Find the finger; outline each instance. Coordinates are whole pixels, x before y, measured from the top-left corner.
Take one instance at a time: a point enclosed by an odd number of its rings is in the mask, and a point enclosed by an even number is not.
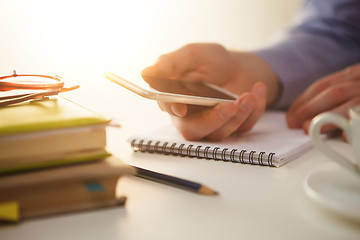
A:
[[[172,119],[175,126],[185,139],[190,140],[199,140],[207,136],[212,132],[224,125],[228,121],[235,115],[237,110],[237,106],[233,103],[221,103],[212,108],[206,110],[195,114],[183,117],[177,117],[173,116]]]
[[[207,139],[214,141],[220,141],[226,138],[236,131],[247,119],[253,111],[255,109],[256,103],[256,98],[253,94],[249,93],[245,93],[238,98],[235,103],[236,107],[237,107],[236,111],[236,115],[227,122],[222,126],[211,133],[207,136]]]
[[[360,64],[357,64],[337,72],[323,78],[317,81],[308,88],[292,105],[289,109],[288,111],[289,115],[303,105],[309,101],[318,94],[331,86],[340,82],[350,82],[355,81],[355,82],[360,80]]]
[[[164,102],[158,101],[158,104],[161,110],[164,111],[168,112],[171,115],[179,117],[182,117],[186,115],[188,111],[187,110],[187,105],[185,104],[178,103],[174,103]]]
[[[338,129],[338,127],[332,124],[327,124],[323,126],[322,127],[320,131],[320,133],[328,133],[333,131],[337,129]],[[312,119],[308,119],[310,120],[306,120],[303,125],[303,129],[306,134],[309,134],[309,130]]]
[[[343,131],[342,135],[342,139],[346,142],[348,142],[348,138]]]
[[[305,119],[316,115],[319,113],[332,109],[341,104],[355,97],[360,95],[360,82],[344,82],[346,83],[335,84],[327,89],[303,106],[299,108],[296,114]]]
[[[301,127],[305,120],[312,118],[318,114],[322,112],[328,111],[346,102],[355,97],[360,95],[360,81],[358,82],[347,82],[335,84],[325,90],[319,94],[302,106],[292,113],[288,113],[287,118],[289,127],[294,128]]]
[[[264,112],[266,108],[267,90],[266,85],[262,83],[258,82],[253,86],[252,91],[256,98],[256,103],[255,108],[245,122],[239,127],[238,132],[239,133],[245,132],[251,130],[256,123],[262,115]]]
[[[349,118],[349,109],[350,109],[358,105],[360,105],[360,95],[357,96],[350,100],[335,108],[328,111],[342,116],[346,118]],[[330,125],[326,125],[321,129],[321,133],[326,133],[338,128],[337,126],[329,124]],[[307,133],[309,132],[309,128],[312,118],[310,118],[306,120],[303,126],[304,131]]]
[[[323,78],[315,82],[302,93],[299,98],[297,98],[293,104],[291,106],[288,111],[290,113],[295,111],[309,101],[316,95],[330,87],[330,86],[339,82],[339,78],[340,80],[344,74],[344,72],[342,71],[333,74],[329,76]]]

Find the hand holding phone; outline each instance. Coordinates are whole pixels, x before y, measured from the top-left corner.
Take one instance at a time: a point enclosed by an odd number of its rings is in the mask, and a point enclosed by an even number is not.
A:
[[[212,84],[200,82],[188,82],[164,79],[145,76],[145,78],[155,78],[153,79],[148,79],[150,83],[154,83],[149,85],[154,89],[145,89],[111,72],[107,72],[106,77],[113,82],[141,96],[149,99],[167,102],[179,103],[204,106],[214,106],[219,103],[226,102],[234,102],[238,97],[238,96],[222,88]],[[165,84],[158,84],[163,83]]]

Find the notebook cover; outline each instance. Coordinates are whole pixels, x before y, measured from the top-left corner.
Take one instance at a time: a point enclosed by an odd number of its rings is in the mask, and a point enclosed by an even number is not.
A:
[[[94,162],[106,157],[111,156],[111,153],[106,152],[105,150],[101,151],[97,151],[86,153],[74,153],[74,155],[70,157],[60,159],[56,159],[41,161],[33,163],[28,163],[16,164],[12,166],[5,167],[1,167],[0,170],[0,177],[3,175],[7,174],[27,171],[32,170],[49,168],[74,164],[88,162]]]
[[[96,124],[105,124],[111,121],[107,118],[80,105],[61,97],[53,98],[47,100],[35,101],[9,106],[0,108],[0,136],[30,132],[49,130]]]

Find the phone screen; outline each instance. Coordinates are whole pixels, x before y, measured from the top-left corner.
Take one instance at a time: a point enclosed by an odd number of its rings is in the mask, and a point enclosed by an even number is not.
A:
[[[233,100],[237,99],[236,95],[229,92],[219,87],[201,82],[192,82],[177,80],[171,80],[164,78],[146,76],[142,76],[144,80],[148,83],[150,87],[158,91],[162,92],[179,94],[186,95],[203,97],[214,98]]]
[[[152,90],[144,88],[113,73],[107,72],[105,75],[108,79],[121,86],[145,98],[165,102],[181,103],[185,104],[201,106],[214,106],[223,102],[234,102],[239,96],[218,86],[212,84],[201,82],[192,82],[161,78],[157,77],[142,76],[145,81]]]

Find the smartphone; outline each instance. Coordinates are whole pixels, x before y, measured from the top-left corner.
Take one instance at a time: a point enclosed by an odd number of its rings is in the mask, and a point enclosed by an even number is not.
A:
[[[189,82],[174,80],[167,80],[163,78],[145,77],[151,88],[146,89],[135,84],[111,72],[107,72],[105,75],[109,80],[141,96],[145,98],[155,100],[167,102],[181,103],[194,105],[207,106],[213,106],[219,103],[226,102],[233,102],[237,99],[238,95],[232,93],[218,86],[212,84],[200,82]]]

